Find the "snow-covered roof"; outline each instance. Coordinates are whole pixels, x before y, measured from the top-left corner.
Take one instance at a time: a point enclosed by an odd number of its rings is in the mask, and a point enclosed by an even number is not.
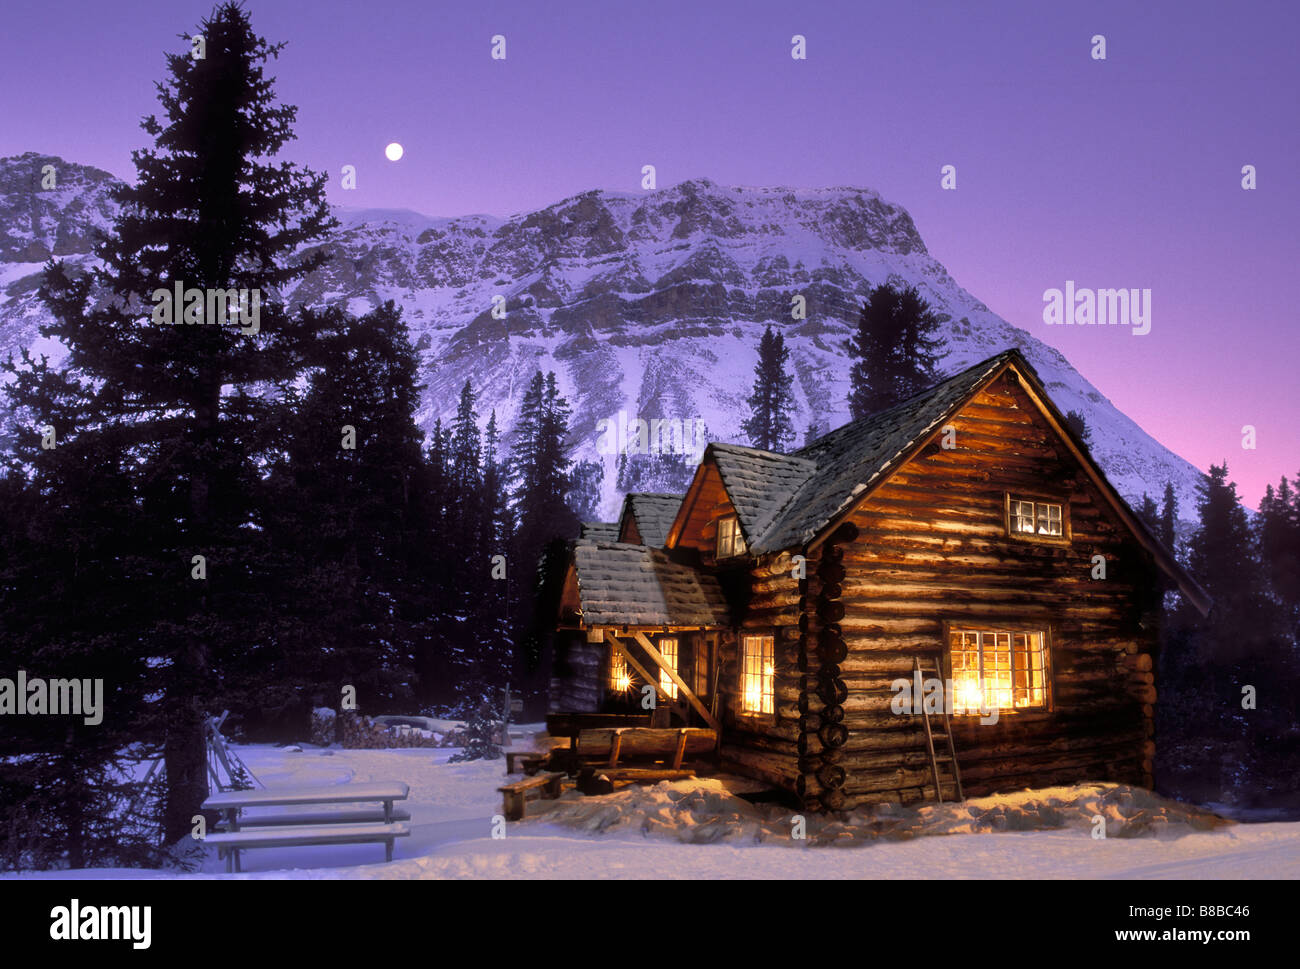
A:
[[[707,450],[717,467],[751,551],[758,554],[781,551],[808,543],[853,503],[862,492],[878,483],[917,442],[931,433],[994,372],[1011,358],[1022,359],[1011,349],[986,360],[893,407],[848,424],[829,433],[790,456],[728,444],[711,444]]]
[[[574,544],[573,561],[577,584],[579,609],[584,626],[633,626],[646,627],[689,626],[722,628],[732,624],[727,603],[716,577],[671,560],[666,552],[643,545],[578,539]]]
[[[1019,351],[1013,348],[995,355],[890,408],[846,424],[789,455],[726,444],[709,444],[704,460],[714,462],[736,513],[751,554],[768,554],[806,546],[813,542],[907,459],[921,443],[941,427],[993,377],[1010,363],[1036,388],[1035,394],[1053,414],[1088,471],[1142,544],[1202,613],[1208,611],[1210,598],[1133,513],[1080,442],[1075,440],[1046,394],[1037,375]]]
[[[620,527],[618,522],[582,522],[579,538],[588,540],[613,542],[618,540]]]
[[[672,525],[684,496],[680,494],[656,493],[631,493],[626,496],[620,527],[630,512],[635,522],[641,543],[654,548],[663,548],[666,543],[668,532]],[[617,532],[613,538],[620,537]]]

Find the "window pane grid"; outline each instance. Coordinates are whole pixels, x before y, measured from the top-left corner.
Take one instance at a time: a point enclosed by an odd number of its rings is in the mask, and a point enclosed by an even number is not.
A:
[[[1038,535],[1058,536],[1062,535],[1062,510],[1061,505],[1041,503],[1038,506]]]
[[[717,558],[726,558],[744,554],[745,550],[745,543],[738,523],[738,519],[734,517],[719,519],[717,537]]]
[[[767,714],[774,713],[774,638],[770,636],[744,636],[743,643],[741,682],[741,710],[746,713]]]
[[[979,708],[1016,709],[1040,708],[1046,705],[1046,676],[1045,635],[1040,632],[1015,632],[972,630],[953,630],[950,639],[950,656],[954,697],[954,713],[975,713]]]
[[[1063,504],[1017,499],[1010,499],[1009,517],[1012,534],[1023,534],[1050,537],[1063,537]]]

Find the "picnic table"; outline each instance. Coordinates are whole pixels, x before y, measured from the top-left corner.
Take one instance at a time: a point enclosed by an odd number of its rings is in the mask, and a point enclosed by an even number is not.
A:
[[[405,783],[384,782],[340,785],[318,788],[225,791],[210,795],[202,805],[203,809],[222,813],[221,830],[206,837],[204,842],[217,846],[220,856],[225,856],[227,872],[240,871],[239,850],[257,847],[282,847],[354,843],[385,843],[387,861],[392,861],[394,838],[409,836],[409,813],[394,808],[394,802],[406,799],[410,790]],[[370,808],[262,814],[247,818],[240,813],[248,809],[287,807],[326,807],[334,805],[367,803],[378,805]]]

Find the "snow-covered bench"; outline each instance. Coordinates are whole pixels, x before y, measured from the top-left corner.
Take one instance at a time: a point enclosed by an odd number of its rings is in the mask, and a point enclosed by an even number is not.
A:
[[[411,820],[409,812],[399,808],[393,808],[387,820],[382,807],[337,811],[323,811],[240,815],[236,828],[232,829],[224,817],[218,826],[223,830],[241,830],[258,827],[327,824],[387,823]]]
[[[409,789],[405,783],[368,783],[340,785],[324,788],[226,791],[210,795],[203,804],[203,810],[222,812],[222,830],[206,836],[205,842],[216,846],[227,861],[227,871],[239,871],[239,852],[241,848],[360,843],[386,843],[386,860],[392,861],[393,839],[409,835],[409,814],[394,810],[394,802],[408,797]],[[243,810],[260,808],[316,806],[374,802],[383,806],[339,811],[303,812],[240,817]]]
[[[332,824],[265,828],[214,833],[206,836],[205,843],[218,847],[219,856],[225,856],[227,872],[240,872],[239,852],[244,849],[255,848],[368,843],[385,843],[387,861],[392,861],[394,839],[410,835],[409,826],[403,822],[385,824],[362,824],[348,825]]]

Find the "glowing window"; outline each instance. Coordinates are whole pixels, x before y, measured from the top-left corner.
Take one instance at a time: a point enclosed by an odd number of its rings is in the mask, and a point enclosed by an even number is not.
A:
[[[658,643],[658,651],[668,665],[676,672],[678,671],[678,640],[674,638],[661,638]],[[660,669],[659,679],[661,688],[666,695],[673,699],[678,699],[678,687],[666,670]]]
[[[744,636],[742,650],[741,689],[741,709],[743,713],[756,714],[774,714],[774,640],[772,636]]]
[[[1047,705],[1047,677],[1046,635],[1041,632],[954,629],[950,635],[950,656],[954,695],[954,713],[976,714],[980,708],[1006,710],[1045,709]]]
[[[632,684],[625,656],[622,652],[611,647],[609,674],[609,687],[611,691],[620,692],[626,692]]]

